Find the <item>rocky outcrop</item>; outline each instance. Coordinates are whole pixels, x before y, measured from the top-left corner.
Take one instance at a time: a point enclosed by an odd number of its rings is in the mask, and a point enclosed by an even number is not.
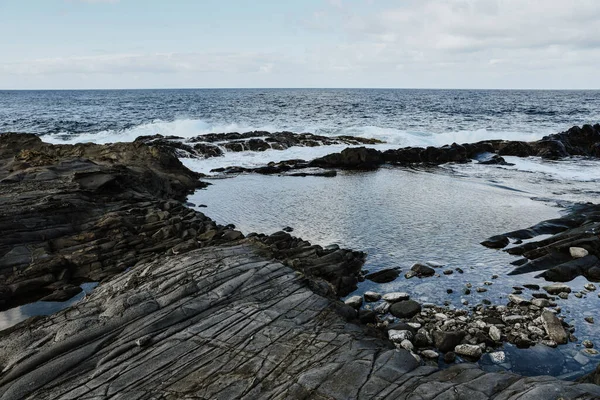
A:
[[[193,249],[239,240],[245,236],[232,227],[218,225],[203,214],[190,209],[182,203],[188,193],[204,185],[196,174],[186,168],[168,151],[138,142],[107,145],[84,144],[71,146],[44,144],[37,136],[20,134],[0,134],[0,185],[3,195],[0,209],[0,308],[42,298],[46,300],[64,300],[70,298],[81,282],[100,281],[135,265],[165,254],[179,254]],[[258,239],[272,247],[273,256],[285,261],[294,262],[294,267],[327,284],[320,289],[343,296],[355,288],[365,254],[338,249],[325,250],[281,232],[270,236],[258,235]],[[343,274],[338,275],[320,266],[325,263],[335,264]]]
[[[570,281],[581,275],[592,281],[600,281],[600,205],[588,204],[580,204],[572,207],[570,213],[561,218],[545,221],[528,228],[499,235],[482,242],[483,245],[494,248],[502,248],[508,245],[511,239],[531,239],[541,235],[552,235],[551,237],[537,241],[533,241],[505,249],[510,254],[524,257],[514,262],[517,267],[510,274],[515,275],[538,271],[543,271],[540,276],[550,281],[563,282]]]
[[[258,131],[241,133],[215,133],[200,135],[187,139],[182,137],[157,135],[138,137],[134,142],[150,144],[179,157],[206,158],[222,156],[226,152],[254,151],[259,152],[267,150],[284,150],[291,147],[310,147],[332,145],[344,145],[379,144],[384,142],[375,139],[347,136],[328,137],[309,133],[276,132]]]
[[[544,399],[558,396],[564,399],[592,399],[600,396],[600,387],[590,384],[578,384],[545,377],[528,378],[509,373],[485,373],[472,364],[461,364],[439,371],[436,362],[421,364],[406,350],[397,350],[389,341],[371,336],[360,326],[345,321],[357,312],[342,303],[313,293],[306,278],[292,269],[262,256],[270,248],[250,237],[236,245],[205,248],[139,265],[105,282],[83,301],[53,316],[31,319],[1,335],[0,347],[0,398],[4,400],[21,399],[88,398],[103,399],[116,398],[157,399],[194,398],[228,399],[243,398],[395,399],[400,398],[509,398],[519,393],[522,399]]]
[[[300,160],[289,160],[257,168],[230,167],[226,169],[217,169],[212,172],[235,173],[248,172],[266,174],[278,174],[293,170],[309,168],[370,170],[375,169],[385,164],[398,165],[439,165],[447,163],[467,163],[475,160],[481,164],[509,165],[502,156],[515,156],[520,157],[537,156],[549,159],[555,159],[570,156],[579,156],[600,157],[600,124],[578,127],[574,127],[565,132],[547,136],[540,140],[535,142],[493,140],[464,144],[455,143],[439,147],[410,147],[381,151],[373,148],[361,147],[354,147],[345,149],[338,153],[333,153],[310,161]]]

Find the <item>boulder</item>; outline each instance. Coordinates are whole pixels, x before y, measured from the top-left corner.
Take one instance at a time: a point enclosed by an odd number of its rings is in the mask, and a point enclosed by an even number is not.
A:
[[[450,351],[454,351],[455,347],[460,344],[466,335],[466,332],[462,331],[433,331],[433,338],[435,346],[442,352],[445,353]]]
[[[555,314],[548,310],[544,310],[541,315],[542,320],[544,328],[550,339],[554,341],[559,344],[564,344],[568,343],[568,336],[560,320],[556,316]]]
[[[393,303],[390,308],[390,313],[395,316],[399,318],[411,318],[421,312],[421,305],[415,301],[411,300],[404,300],[397,302]]]

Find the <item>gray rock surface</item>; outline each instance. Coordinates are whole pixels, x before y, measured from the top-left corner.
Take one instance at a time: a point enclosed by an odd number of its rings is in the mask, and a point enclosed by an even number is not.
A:
[[[394,349],[388,341],[370,336],[359,326],[345,321],[339,311],[339,302],[314,293],[305,278],[292,269],[262,256],[264,245],[256,240],[250,239],[231,247],[211,247],[142,264],[105,282],[89,297],[56,315],[31,319],[2,334],[0,342],[0,396],[1,400],[24,399],[169,399],[192,398],[214,399],[255,398],[380,399],[415,398],[424,399],[443,398],[508,399],[518,393],[528,399],[545,399],[548,392],[568,399],[600,397],[600,387],[589,384],[577,384],[547,377],[527,378],[508,373],[485,373],[472,364],[462,364],[440,371],[433,367],[421,366],[408,351]]]

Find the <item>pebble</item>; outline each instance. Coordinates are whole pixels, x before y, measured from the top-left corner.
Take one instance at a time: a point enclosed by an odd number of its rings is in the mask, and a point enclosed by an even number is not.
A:
[[[582,298],[584,296],[580,293],[578,292],[573,295],[578,298]]]
[[[495,274],[491,276],[491,279],[498,279],[499,277],[499,276]]]
[[[589,253],[586,249],[579,247],[570,247],[569,250],[569,252],[572,258],[581,258],[586,257]]]
[[[391,293],[383,294],[382,299],[387,302],[393,303],[401,301],[408,300],[410,297],[408,293],[402,292],[393,292]]]
[[[584,340],[582,343],[584,347],[588,348],[592,348],[594,347],[593,342],[592,342],[589,340]]]
[[[493,285],[493,283],[489,281],[485,281],[484,284],[484,285],[489,286]]]
[[[562,299],[568,299],[569,294],[566,292],[561,292],[557,295]]]
[[[581,351],[583,352],[583,353],[591,355],[598,355],[599,353],[599,351],[595,349],[587,348]]]
[[[363,297],[361,296],[352,296],[344,301],[345,304],[355,309],[356,309],[360,308],[363,302]]]
[[[445,275],[449,275],[453,274],[453,270],[449,270],[451,269],[447,270],[444,270],[443,273]]]
[[[531,302],[519,296],[513,294],[509,294],[511,295],[508,295],[508,300],[517,305],[529,305],[530,303]]]
[[[456,359],[456,354],[453,352],[448,352],[444,354],[444,362],[448,364],[454,363],[454,362]]]
[[[494,352],[490,353],[490,357],[493,363],[500,364],[505,362],[506,360],[506,354],[502,351],[496,351],[498,352]]]
[[[571,288],[564,284],[560,283],[557,283],[546,286],[544,286],[543,289],[550,294],[555,295],[560,295],[560,293],[565,293],[563,292],[569,293],[571,292]]]
[[[431,359],[436,359],[440,356],[439,355],[436,351],[432,350],[423,350],[422,352],[421,350],[421,355],[426,358]]]
[[[414,346],[410,340],[406,339],[405,339],[401,341],[400,346],[404,349],[411,352],[414,350]]]
[[[388,331],[388,336],[389,338],[392,342],[401,344],[403,340],[408,340],[410,341],[413,337],[413,333],[407,330],[394,330],[392,329]]]
[[[464,272],[464,270],[460,268],[455,268],[455,269],[458,273],[463,274]]]
[[[375,307],[373,310],[374,311],[379,314],[385,314],[388,312],[391,305],[391,304],[387,302],[383,302]]]
[[[480,293],[485,292],[487,292],[487,289],[482,287],[479,287],[475,290]]]
[[[548,299],[538,298],[534,298],[531,302],[533,305],[542,308],[547,307],[550,305],[550,301]]]
[[[596,286],[595,285],[591,283],[588,283],[584,285],[584,288],[589,291],[594,291],[596,290]]]
[[[594,323],[594,318],[590,316],[586,316],[588,317],[584,317],[584,320],[589,323],[592,324]]]
[[[489,329],[489,335],[491,339],[497,342],[499,342],[501,339],[501,334],[502,336],[500,329],[495,326],[492,325]]]
[[[364,293],[364,297],[365,301],[370,302],[374,302],[380,300],[382,297],[383,296],[379,293],[372,291],[368,291]]]
[[[453,293],[453,289],[448,289],[446,290],[447,294],[452,294]]]
[[[482,350],[480,346],[476,345],[466,344],[460,344],[455,347],[455,353],[459,355],[470,357],[474,359],[476,359],[480,358],[482,354]]]
[[[468,288],[471,288],[472,286],[472,284],[471,283],[467,283],[464,285]]]

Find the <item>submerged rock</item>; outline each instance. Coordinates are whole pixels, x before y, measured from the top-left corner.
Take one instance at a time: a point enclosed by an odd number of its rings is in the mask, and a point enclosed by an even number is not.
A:
[[[399,277],[400,273],[397,269],[385,269],[380,271],[379,271],[365,275],[365,279],[370,280],[377,283],[386,283],[394,281],[395,279]]]

